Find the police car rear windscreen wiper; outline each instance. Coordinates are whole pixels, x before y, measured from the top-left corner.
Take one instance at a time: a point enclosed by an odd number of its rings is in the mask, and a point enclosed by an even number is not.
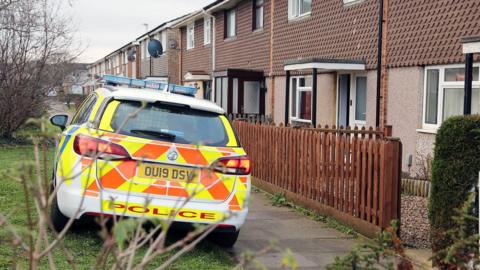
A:
[[[150,136],[152,137],[165,139],[173,141],[176,137],[176,135],[171,133],[158,131],[148,130],[130,130],[131,133],[136,134],[140,134]]]

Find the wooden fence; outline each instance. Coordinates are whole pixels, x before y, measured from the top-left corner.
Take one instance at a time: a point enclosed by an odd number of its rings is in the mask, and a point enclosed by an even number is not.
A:
[[[271,125],[254,124],[243,121],[233,121],[241,142],[253,162],[253,174],[255,181],[276,191],[282,191],[300,203],[332,216],[349,225],[367,236],[372,236],[382,228],[389,227],[391,219],[400,219],[400,181],[402,144],[398,139],[384,137],[384,131],[370,129],[339,129],[326,127],[313,129],[303,128],[278,127]]]
[[[428,197],[430,196],[431,184],[431,182],[427,180],[409,179],[402,179],[402,194],[411,196]]]

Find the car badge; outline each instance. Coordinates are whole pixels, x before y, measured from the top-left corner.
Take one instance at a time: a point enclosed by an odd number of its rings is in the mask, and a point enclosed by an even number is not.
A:
[[[177,160],[179,155],[177,151],[172,151],[167,154],[167,158],[171,161],[175,161]]]

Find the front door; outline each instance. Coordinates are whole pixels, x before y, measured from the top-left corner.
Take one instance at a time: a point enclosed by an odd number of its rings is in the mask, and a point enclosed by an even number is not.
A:
[[[363,74],[351,73],[353,74],[342,74],[338,76],[337,113],[337,124],[339,127],[358,126],[362,127],[366,125],[366,113],[367,91],[367,77]]]

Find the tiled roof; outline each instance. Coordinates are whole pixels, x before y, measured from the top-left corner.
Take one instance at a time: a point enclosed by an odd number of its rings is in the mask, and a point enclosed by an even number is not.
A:
[[[377,0],[368,0],[349,6],[344,6],[342,0],[332,0],[312,1],[312,10],[311,15],[295,20],[288,20],[287,0],[277,0],[275,6],[274,43],[273,47],[274,61],[274,74],[280,75],[284,73],[283,68],[286,61],[316,58],[323,59],[347,59],[365,62],[368,69],[376,66],[378,7]]]
[[[389,56],[388,62],[390,67],[395,67],[460,63],[464,61],[461,39],[465,37],[480,35],[480,0],[390,0],[389,45],[388,44]],[[477,55],[477,61],[480,59]]]

